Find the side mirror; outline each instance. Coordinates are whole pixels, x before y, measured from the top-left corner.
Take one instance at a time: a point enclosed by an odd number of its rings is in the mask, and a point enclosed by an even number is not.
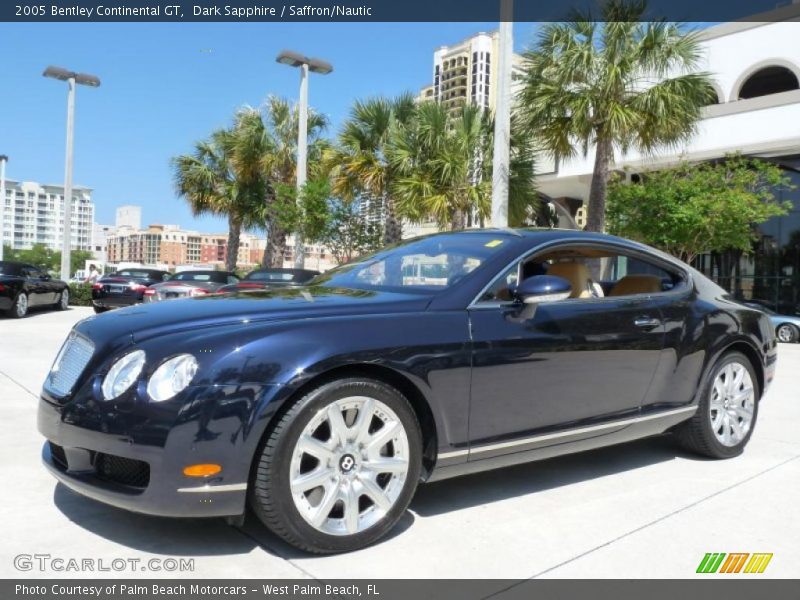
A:
[[[47,281],[51,280],[51,276],[49,274],[45,273],[42,273],[40,279],[43,281]]]
[[[561,277],[545,275],[536,275],[523,280],[515,291],[516,298],[525,304],[537,304],[545,302],[553,302],[566,299],[570,296],[572,289],[569,281]]]

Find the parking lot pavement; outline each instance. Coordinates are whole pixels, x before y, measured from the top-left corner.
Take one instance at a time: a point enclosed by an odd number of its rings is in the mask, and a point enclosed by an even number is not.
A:
[[[0,462],[7,519],[0,554],[0,577],[21,576],[12,563],[17,554],[49,554],[53,557],[103,559],[195,558],[193,577],[310,577],[323,580],[340,578],[443,577],[525,578],[530,577],[691,577],[706,552],[769,552],[775,555],[762,577],[797,577],[800,573],[800,529],[794,517],[800,501],[800,400],[796,386],[800,364],[800,345],[781,345],[776,379],[761,406],[754,437],[743,456],[727,461],[705,460],[676,449],[668,438],[658,438],[422,486],[408,512],[387,541],[353,554],[316,558],[293,550],[276,539],[250,516],[242,528],[230,528],[220,520],[167,520],[128,513],[79,497],[56,483],[38,463],[42,438],[34,429],[37,392],[66,333],[77,320],[92,314],[86,308],[62,312],[35,313],[23,320],[0,319],[0,387],[4,433],[0,441]],[[25,572],[25,577],[85,576],[86,572]],[[180,573],[148,572],[147,577],[176,576]],[[101,577],[129,575],[104,572]]]

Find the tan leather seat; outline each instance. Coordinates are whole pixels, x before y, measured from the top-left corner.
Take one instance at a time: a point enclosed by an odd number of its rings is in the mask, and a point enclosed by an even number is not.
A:
[[[589,273],[588,267],[583,263],[571,262],[557,262],[549,265],[546,274],[563,278],[570,282],[572,289],[569,298],[590,298],[595,296],[592,293],[592,282]]]
[[[656,293],[662,291],[662,279],[653,275],[627,275],[620,279],[614,286],[608,296],[621,296],[639,294]]]

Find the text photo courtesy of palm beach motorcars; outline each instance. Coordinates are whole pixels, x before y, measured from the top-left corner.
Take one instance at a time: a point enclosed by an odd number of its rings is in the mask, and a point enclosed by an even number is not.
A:
[[[606,0],[571,20],[467,20],[224,22],[102,20],[75,15],[57,23],[9,17],[0,26],[5,76],[17,91],[0,96],[0,386],[5,427],[0,458],[7,515],[0,555],[0,577],[11,579],[354,579],[795,579],[800,573],[800,530],[791,518],[800,496],[797,383],[800,355],[800,53],[796,6],[725,22],[679,21],[637,0]]]

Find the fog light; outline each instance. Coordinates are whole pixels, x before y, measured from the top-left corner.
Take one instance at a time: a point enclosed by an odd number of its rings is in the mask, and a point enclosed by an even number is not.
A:
[[[188,466],[183,469],[183,475],[190,477],[208,477],[220,473],[222,469],[221,465],[213,464],[197,464]]]

